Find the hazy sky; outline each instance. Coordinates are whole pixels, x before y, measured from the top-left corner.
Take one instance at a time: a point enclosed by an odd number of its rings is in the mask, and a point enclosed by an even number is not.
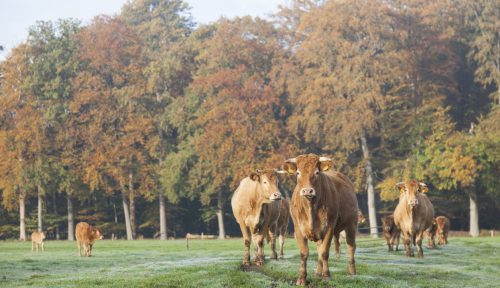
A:
[[[0,51],[0,61],[10,52],[8,51],[26,39],[29,27],[35,24],[37,20],[56,20],[60,18],[75,18],[83,20],[84,24],[89,22],[94,16],[101,14],[114,15],[119,13],[121,8],[128,0],[0,0],[0,45],[4,47],[4,51]],[[196,22],[203,24],[215,21],[222,16],[230,17],[248,15],[264,17],[277,11],[278,5],[283,5],[289,3],[289,0],[185,0],[192,8],[191,12]]]

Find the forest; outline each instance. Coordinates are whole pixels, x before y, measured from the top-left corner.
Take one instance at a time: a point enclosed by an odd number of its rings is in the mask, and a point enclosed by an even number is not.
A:
[[[43,229],[50,239],[74,239],[74,224],[83,220],[99,227],[106,237],[130,239],[183,237],[188,233],[241,236],[231,211],[230,198],[240,180],[256,169],[281,167],[285,159],[309,152],[333,158],[336,169],[349,176],[356,189],[360,208],[367,216],[371,233],[376,235],[381,217],[393,212],[399,196],[394,184],[409,178],[427,183],[436,214],[450,217],[452,230],[464,230],[477,237],[482,229],[500,229],[500,7],[498,0],[290,0],[267,19],[244,16],[198,26],[191,15],[189,5],[181,0],[131,0],[115,16],[99,15],[86,25],[77,19],[63,19],[53,22],[39,21],[30,28],[28,37],[0,62],[0,239],[26,239],[31,232]],[[293,176],[279,176],[282,193],[289,196],[296,182]]]

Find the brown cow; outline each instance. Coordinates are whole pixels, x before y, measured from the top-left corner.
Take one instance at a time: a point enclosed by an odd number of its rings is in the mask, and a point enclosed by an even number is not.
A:
[[[96,240],[102,240],[103,236],[99,230],[85,222],[81,222],[76,225],[76,239],[78,250],[79,257],[81,255],[81,247],[82,245],[85,253],[85,256],[90,257],[91,255],[93,245]]]
[[[277,170],[258,170],[242,180],[232,197],[231,203],[234,216],[239,225],[244,239],[245,251],[243,259],[243,265],[246,266],[250,265],[250,236],[254,246],[254,258],[256,265],[261,266],[264,260],[263,247],[265,237],[269,237],[269,227],[276,224],[279,218],[281,194],[278,188]],[[271,247],[275,249],[275,236],[274,232],[271,241]],[[276,257],[276,252],[274,249],[272,257]]]
[[[436,232],[438,239],[438,244],[440,245],[444,245],[448,244],[448,234],[450,227],[450,221],[447,217],[443,216],[439,216],[435,218],[436,226]]]
[[[393,247],[395,243],[396,246],[396,251],[399,251],[399,247],[400,231],[396,225],[394,221],[394,215],[389,215],[383,218],[382,217],[383,229],[383,234],[386,240],[388,248],[388,252],[393,251]]]
[[[33,232],[31,236],[32,246],[32,254],[34,251],[34,246],[36,246],[36,251],[38,254],[39,246],[41,246],[42,254],[44,251],[44,240],[46,237],[44,233],[45,232]]]
[[[289,210],[289,203],[287,199],[283,198],[282,199],[280,205],[280,209],[279,216],[278,220],[274,228],[270,229],[270,237],[272,233],[271,230],[277,231],[273,233],[275,235],[279,234],[279,243],[280,247],[279,254],[279,258],[282,259],[284,258],[283,249],[284,242],[288,228],[289,218],[290,213]],[[272,251],[275,251],[275,248],[271,247]],[[275,244],[271,241],[271,245]]]
[[[434,218],[434,209],[432,204],[424,193],[428,192],[427,184],[413,180],[405,182],[399,182],[396,186],[400,192],[400,197],[399,202],[394,212],[394,218],[395,224],[399,227],[404,239],[404,243],[406,251],[406,255],[410,257],[414,257],[412,243],[417,246],[418,253],[417,257],[423,257],[423,252],[421,247],[424,231],[431,226]]]
[[[339,234],[339,238],[338,239],[334,237],[335,249],[336,258],[340,258],[341,253],[340,248],[341,243],[343,242],[342,240],[346,238],[345,230],[344,230]],[[358,210],[358,224],[362,224],[366,222],[366,219],[364,215],[361,210]]]
[[[334,235],[337,240],[342,229],[346,231],[346,241],[348,246],[349,262],[348,268],[351,275],[356,273],[354,260],[355,244],[358,216],[358,208],[357,201],[351,181],[343,174],[329,170],[333,165],[332,160],[326,157],[320,157],[314,154],[309,154],[286,160],[284,168],[288,173],[297,175],[297,184],[294,190],[291,201],[291,212],[298,245],[300,249],[301,263],[297,285],[305,285],[307,276],[306,264],[309,253],[308,240],[317,243],[318,260],[316,274],[324,279],[331,278],[328,263],[330,246]]]

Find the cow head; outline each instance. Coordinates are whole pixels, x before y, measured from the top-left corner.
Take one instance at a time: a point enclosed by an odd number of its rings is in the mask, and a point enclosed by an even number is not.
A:
[[[102,240],[104,238],[101,232],[97,228],[93,228],[93,233],[94,237],[92,238]]]
[[[41,240],[47,239],[46,238],[46,236],[44,232],[40,232],[40,236]]]
[[[260,190],[260,197],[263,203],[270,203],[279,200],[283,197],[279,191],[278,186],[277,171],[273,169],[269,169],[263,170],[258,169],[254,172],[250,173],[249,178],[254,181],[257,182],[260,187],[259,192]]]
[[[295,158],[292,158],[285,161],[284,168],[289,174],[297,176],[297,185],[296,190],[298,189],[300,196],[304,197],[310,200],[314,199],[316,196],[315,184],[316,184],[321,173],[328,170],[333,166],[333,162],[330,158],[324,157],[320,157],[314,154],[310,154],[306,155],[301,155]]]
[[[407,204],[412,209],[419,205],[418,199],[417,196],[419,193],[427,193],[428,191],[427,185],[425,183],[416,181],[414,180],[409,180],[411,181],[397,183],[396,186],[400,193],[401,197],[405,198],[407,202]]]
[[[390,232],[391,228],[391,227],[393,224],[393,217],[387,216],[382,218],[383,227],[384,231],[389,232]]]
[[[361,210],[358,210],[358,224],[364,224],[366,221],[366,219],[364,215]]]

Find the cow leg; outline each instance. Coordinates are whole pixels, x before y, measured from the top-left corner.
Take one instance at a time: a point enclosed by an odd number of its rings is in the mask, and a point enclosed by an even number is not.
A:
[[[329,230],[328,230],[324,238],[320,243],[320,247],[318,251],[318,270],[320,265],[319,264],[321,261],[322,265],[321,275],[324,280],[330,279],[330,274],[328,261],[329,259],[329,253],[332,241],[333,236],[334,238],[334,233],[333,228]],[[316,272],[319,273],[319,271]]]
[[[39,252],[39,246],[38,242],[35,243],[37,255]]]
[[[386,237],[386,241],[388,248],[388,252],[389,252],[393,251],[393,247],[394,243],[393,242],[393,238],[391,237]]]
[[[396,246],[395,251],[399,251],[399,246],[400,236],[399,234],[395,236],[393,236],[392,241],[392,243],[394,243],[394,239],[395,237],[396,244],[395,244]]]
[[[93,243],[89,243],[89,258],[91,255],[92,251]]]
[[[255,257],[254,261],[257,266],[262,266],[264,261],[263,249],[264,239],[264,235],[258,234],[253,234],[252,237],[254,245]]]
[[[345,231],[346,231],[346,241],[348,248],[348,255],[349,259],[348,266],[348,271],[350,275],[355,275],[356,273],[355,262],[354,253],[355,255],[356,245],[355,240],[356,236],[357,224],[353,224],[355,225],[349,226],[347,227]]]
[[[240,224],[240,229],[241,229],[244,241],[245,250],[242,264],[245,266],[249,266],[250,264],[250,240],[249,233],[247,228],[244,224]]]
[[[323,268],[323,264],[321,255],[322,251],[321,247],[322,245],[322,240],[318,240],[317,242],[316,240],[316,248],[318,257],[316,273],[315,273],[317,277],[321,277],[322,275]]]
[[[276,224],[271,226],[268,232],[268,235],[271,248],[271,259],[277,260],[276,245],[276,238],[277,230],[277,226]]]
[[[76,242],[77,242],[78,253],[79,257],[83,256],[81,254],[81,250],[82,246],[81,248],[82,243],[81,242],[77,240]]]
[[[41,246],[42,253],[44,253],[44,241],[43,243],[42,241]]]
[[[31,251],[33,255],[34,249],[34,242],[32,242],[32,251]]]
[[[423,238],[423,233],[419,233],[418,235],[417,233],[416,239],[417,253],[418,251],[417,256],[419,258],[423,258],[422,242]]]
[[[404,243],[406,254],[407,257],[413,257],[413,250],[411,244],[411,236],[407,233],[403,233]]]
[[[337,259],[340,258],[341,253],[340,242],[340,233],[334,233],[334,238],[335,250],[335,254]]]
[[[279,242],[279,259],[284,259],[283,249],[285,237],[286,230],[284,229],[280,229]]]
[[[306,284],[307,272],[307,261],[309,254],[309,249],[308,245],[307,240],[302,234],[297,226],[295,226],[295,230],[297,242],[299,247],[300,251],[301,262],[299,270],[299,276],[296,282],[296,285],[303,286]]]

